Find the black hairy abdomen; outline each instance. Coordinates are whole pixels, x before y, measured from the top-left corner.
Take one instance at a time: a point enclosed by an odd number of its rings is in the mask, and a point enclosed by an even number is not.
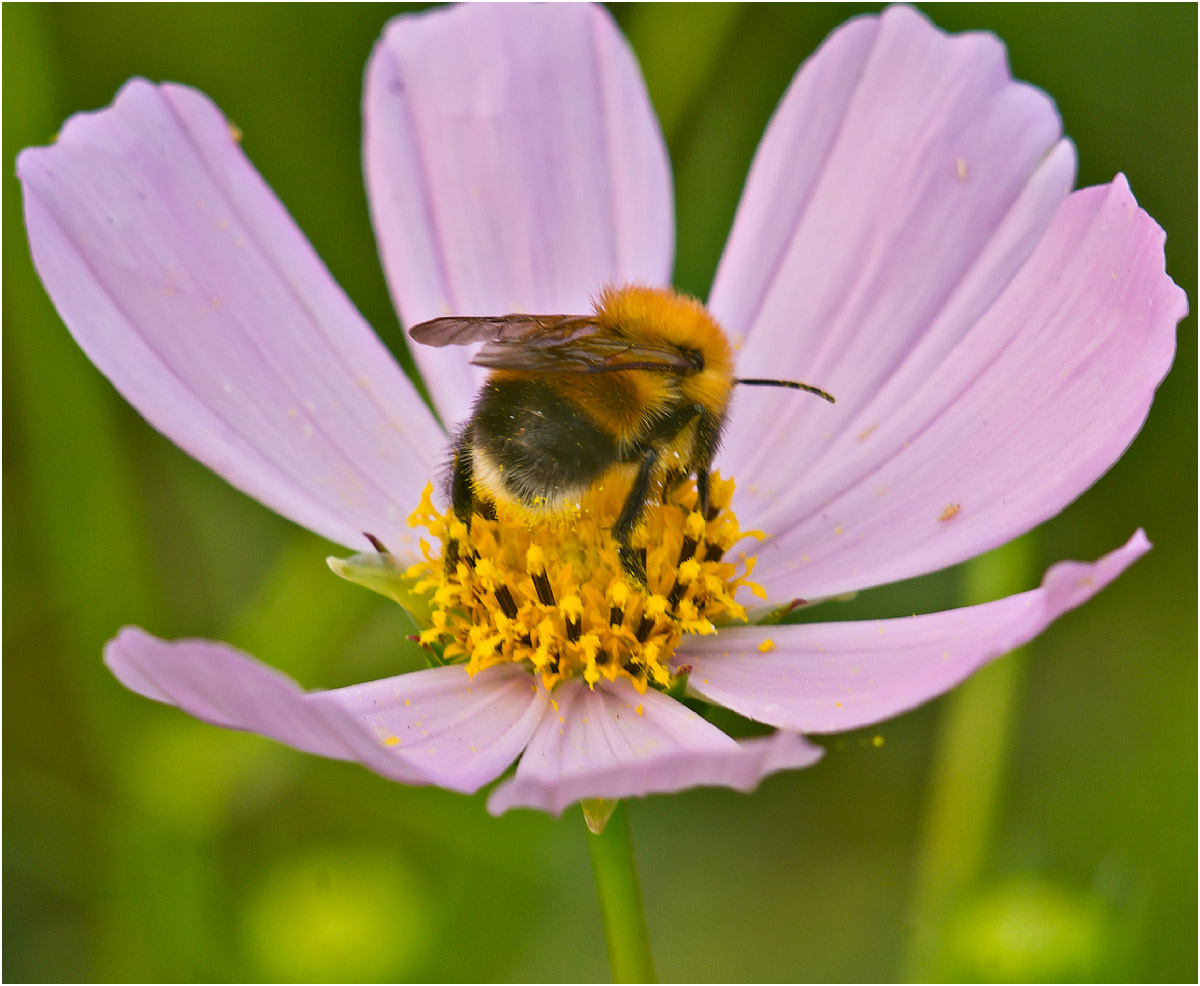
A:
[[[472,443],[503,469],[502,481],[508,494],[523,501],[569,493],[591,486],[619,457],[614,438],[596,424],[582,409],[541,381],[516,379],[489,382],[480,392],[470,424]]]

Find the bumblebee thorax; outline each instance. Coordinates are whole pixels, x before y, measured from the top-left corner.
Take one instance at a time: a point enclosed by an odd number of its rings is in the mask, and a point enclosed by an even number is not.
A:
[[[669,346],[697,357],[697,372],[680,377],[680,390],[686,399],[700,402],[712,410],[724,410],[733,386],[733,351],[727,335],[708,311],[698,300],[670,289],[631,285],[606,289],[595,302],[596,320],[606,329],[638,343]]]

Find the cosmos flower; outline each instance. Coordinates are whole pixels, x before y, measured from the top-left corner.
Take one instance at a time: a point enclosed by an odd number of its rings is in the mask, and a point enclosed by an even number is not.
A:
[[[437,549],[453,525],[428,492],[446,457],[447,430],[466,416],[482,377],[465,350],[415,348],[435,417],[336,284],[239,147],[236,133],[206,97],[183,86],[130,81],[108,109],[71,118],[52,147],[25,150],[17,161],[34,264],[77,343],[150,423],[234,485],[295,522],[361,554],[330,562],[336,572],[392,596],[417,615],[437,667],[337,690],[307,693],[287,677],[220,642],[166,641],[127,627],[105,648],[107,666],[131,689],[221,726],[257,732],[308,752],[355,761],[398,781],[474,792],[518,764],[490,795],[491,811],[524,805],[559,813],[567,804],[716,784],[749,790],[767,773],[814,763],[821,750],[803,737],[876,723],[931,699],[1092,596],[1150,547],[1142,532],[1094,564],[1060,563],[1031,591],[978,606],[896,620],[777,624],[786,608],[945,568],[1012,539],[1060,511],[1108,469],[1136,435],[1171,361],[1186,298],[1164,273],[1163,232],[1136,204],[1124,179],[1072,193],[1076,157],[1048,96],[1010,78],[1002,45],[988,34],[944,35],[913,10],[900,6],[840,27],[799,70],[759,146],[706,307],[734,340],[739,375],[805,378],[837,394],[837,407],[773,391],[739,392],[725,435],[711,516],[697,515],[689,485],[650,508],[642,535],[650,581],[644,591],[621,579],[609,537],[615,493],[596,489],[569,523],[527,526],[480,516],[467,533],[477,561],[451,571]],[[406,326],[443,315],[584,312],[605,285],[668,285],[673,257],[672,189],[665,148],[632,53],[601,7],[503,5],[451,8],[393,20],[370,58],[364,102],[367,189],[388,283]],[[683,692],[775,728],[768,735],[735,741],[679,700]]]

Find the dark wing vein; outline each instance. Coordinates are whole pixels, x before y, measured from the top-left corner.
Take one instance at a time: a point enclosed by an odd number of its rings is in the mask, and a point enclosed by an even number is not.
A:
[[[496,317],[445,317],[421,323],[410,330],[410,335],[416,342],[437,347],[484,343],[470,362],[486,368],[530,371],[588,373],[640,370],[687,373],[703,368],[697,356],[673,346],[633,341],[599,325],[592,316],[510,314]]]
[[[408,332],[414,341],[436,347],[452,345],[468,345],[479,342],[498,343],[519,343],[539,347],[551,347],[599,332],[599,328],[591,316],[509,314],[492,317],[443,317],[420,323]]]
[[[600,336],[591,336],[552,346],[537,348],[520,343],[487,343],[472,358],[473,364],[493,369],[588,373],[640,370],[686,373],[696,368],[683,353],[673,348],[656,346]]]

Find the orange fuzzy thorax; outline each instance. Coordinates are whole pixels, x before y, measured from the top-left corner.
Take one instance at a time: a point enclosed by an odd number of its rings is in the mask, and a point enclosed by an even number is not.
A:
[[[595,301],[593,321],[606,343],[627,344],[632,363],[646,353],[641,365],[605,367],[612,372],[581,372],[574,368],[495,369],[482,392],[492,400],[487,409],[490,432],[473,434],[473,484],[476,497],[513,510],[530,521],[575,506],[586,487],[601,478],[630,488],[644,458],[653,450],[651,483],[660,485],[668,478],[707,472],[727,411],[734,382],[732,347],[719,325],[698,301],[669,289],[632,286],[606,288]],[[562,430],[551,435],[555,440],[568,431],[576,449],[557,445],[558,467],[525,472],[523,438],[529,433],[531,418],[539,431],[552,434],[551,420],[562,421]],[[573,472],[574,464],[590,461],[590,465],[609,457],[603,473]],[[526,386],[511,409],[504,406],[503,394],[513,383]],[[490,447],[485,447],[497,427],[506,429]]]
[[[597,320],[603,327],[633,340],[664,344],[698,352],[704,360],[704,370],[679,378],[680,390],[686,399],[700,403],[710,410],[721,412],[727,407],[733,384],[733,351],[726,334],[704,306],[696,299],[667,288],[654,288],[635,285],[605,289],[595,301]]]

